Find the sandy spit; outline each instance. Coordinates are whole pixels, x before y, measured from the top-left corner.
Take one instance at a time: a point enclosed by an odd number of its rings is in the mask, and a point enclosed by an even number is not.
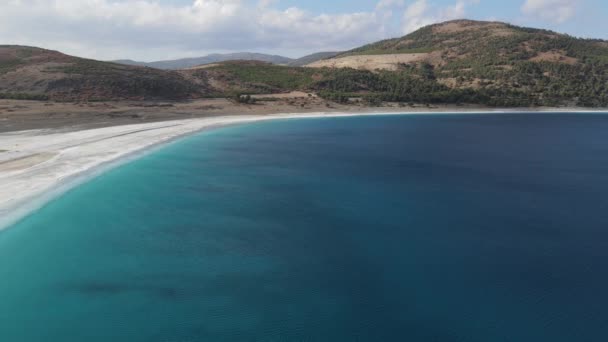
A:
[[[349,114],[308,113],[304,114],[253,115],[229,116],[135,124],[80,130],[67,131],[58,129],[19,131],[0,134],[0,199],[0,230],[6,228],[71,188],[111,168],[138,157],[165,143],[186,135],[221,126],[275,119],[306,118],[345,115]]]

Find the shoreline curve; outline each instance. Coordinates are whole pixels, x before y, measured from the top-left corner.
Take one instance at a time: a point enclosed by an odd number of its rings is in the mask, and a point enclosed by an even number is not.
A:
[[[405,112],[383,113],[377,112],[355,113],[293,113],[262,115],[236,115],[125,125],[74,131],[48,130],[19,131],[0,134],[2,144],[0,158],[0,232],[12,226],[68,191],[92,179],[109,170],[139,158],[181,138],[215,128],[272,120],[363,116],[457,114],[476,114],[571,113],[576,111],[529,112],[497,109],[492,111],[416,112]],[[23,169],[15,168],[13,161],[20,160],[29,160],[36,155],[52,155],[52,158],[42,159],[40,163],[29,164],[25,163]],[[14,166],[3,170],[2,164]]]

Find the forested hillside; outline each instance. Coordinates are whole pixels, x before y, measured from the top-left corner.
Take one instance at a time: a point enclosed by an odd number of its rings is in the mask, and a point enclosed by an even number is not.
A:
[[[329,85],[329,91],[346,92],[370,90],[383,100],[481,103],[502,106],[559,105],[608,106],[608,41],[580,39],[546,30],[518,27],[504,23],[458,20],[426,27],[404,37],[374,43],[339,55],[335,58],[395,54],[415,54],[417,62],[408,64],[401,64],[395,72],[376,71],[362,78],[358,73],[350,72],[351,76],[341,77]]]

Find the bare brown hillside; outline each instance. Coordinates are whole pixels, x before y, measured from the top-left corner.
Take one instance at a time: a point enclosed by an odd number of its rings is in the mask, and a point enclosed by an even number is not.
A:
[[[37,48],[18,46],[0,46],[0,93],[3,97],[28,98],[45,98],[62,101],[75,101],[116,100],[129,99],[134,100],[157,99],[187,99],[199,94],[205,90],[193,85],[177,72],[159,70],[148,68],[122,65],[79,58],[66,55],[59,52]]]

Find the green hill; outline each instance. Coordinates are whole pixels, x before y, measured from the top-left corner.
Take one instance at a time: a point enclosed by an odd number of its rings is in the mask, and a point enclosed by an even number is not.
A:
[[[379,58],[383,55],[410,55],[415,62],[396,65],[391,76],[380,70],[375,70],[373,79],[383,79],[384,84],[377,86],[375,80],[360,88],[372,88],[384,100],[404,100],[410,97],[401,90],[406,85],[411,86],[408,92],[418,88],[408,82],[421,81],[421,87],[432,86],[434,91],[409,100],[418,100],[447,102],[458,101],[508,106],[531,105],[559,105],[608,106],[608,41],[581,39],[545,30],[519,27],[504,23],[457,20],[425,27],[404,37],[382,41],[361,47],[336,56],[333,60],[355,60],[351,67],[358,68],[355,57]],[[394,84],[386,79],[401,78],[404,84]],[[331,63],[331,59],[324,62]]]

